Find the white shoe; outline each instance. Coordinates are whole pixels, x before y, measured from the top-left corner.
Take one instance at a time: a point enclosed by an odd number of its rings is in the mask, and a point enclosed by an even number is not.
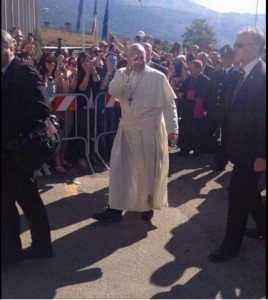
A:
[[[42,172],[43,170],[44,175],[48,176],[52,175],[51,171],[49,169],[49,165],[48,167],[47,163],[45,163],[41,166]]]
[[[36,177],[42,177],[43,175],[43,174],[40,169],[39,169],[35,171],[36,175]]]

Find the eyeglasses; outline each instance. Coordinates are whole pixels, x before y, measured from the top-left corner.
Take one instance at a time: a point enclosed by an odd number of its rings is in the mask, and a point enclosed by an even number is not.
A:
[[[51,64],[52,63],[56,63],[52,60],[47,60],[44,62]]]
[[[245,43],[245,44],[237,42],[238,43],[234,43],[234,48],[240,49],[246,47],[244,46],[255,45],[257,44],[249,43]]]

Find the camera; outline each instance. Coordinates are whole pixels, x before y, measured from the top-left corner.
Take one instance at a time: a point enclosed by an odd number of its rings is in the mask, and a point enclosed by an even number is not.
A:
[[[141,41],[142,43],[143,38],[140,36],[136,36],[135,39],[135,41],[140,43]]]
[[[65,64],[61,63],[59,65],[59,70],[62,71],[63,71],[64,67],[64,65]]]
[[[94,61],[93,60],[89,60],[88,64],[90,69],[94,67]]]
[[[113,42],[114,40],[114,38],[112,34],[109,34],[109,42]]]
[[[34,41],[33,40],[33,35],[30,31],[28,34],[27,40],[30,42]]]
[[[108,57],[110,65],[113,65],[111,66],[116,67],[117,61],[117,60],[116,56],[112,55]]]
[[[64,119],[62,118],[58,118],[54,115],[50,114],[49,118],[53,125],[54,125],[56,129],[62,129],[64,125]]]

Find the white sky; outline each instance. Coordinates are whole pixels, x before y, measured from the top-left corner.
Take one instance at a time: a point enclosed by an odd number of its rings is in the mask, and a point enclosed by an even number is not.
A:
[[[266,14],[266,0],[191,0],[194,2],[201,5],[214,10],[221,12],[231,12],[246,13],[250,13],[255,14],[257,5],[258,3],[258,13],[261,14]]]

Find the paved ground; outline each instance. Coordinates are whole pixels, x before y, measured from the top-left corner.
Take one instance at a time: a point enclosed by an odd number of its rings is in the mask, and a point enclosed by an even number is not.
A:
[[[266,269],[265,242],[244,238],[241,255],[224,264],[210,264],[207,259],[208,254],[218,246],[222,239],[225,227],[227,204],[227,190],[231,167],[230,165],[225,172],[220,173],[213,171],[212,156],[208,154],[193,158],[178,157],[175,153],[170,153],[169,195],[170,207],[156,212],[151,223],[142,222],[138,213],[126,212],[121,222],[113,224],[101,224],[90,218],[92,213],[101,210],[106,205],[108,192],[108,172],[98,167],[94,176],[85,171],[73,170],[65,177],[54,176],[39,179],[40,192],[45,203],[51,224],[53,244],[55,255],[52,259],[24,261],[17,265],[2,270],[2,298],[85,299],[151,299],[187,298],[194,299],[266,299],[265,289]],[[25,247],[30,243],[29,230],[25,219],[22,214],[22,240]],[[265,199],[266,193],[264,177],[261,186],[262,193]],[[248,225],[252,225],[251,219]]]

